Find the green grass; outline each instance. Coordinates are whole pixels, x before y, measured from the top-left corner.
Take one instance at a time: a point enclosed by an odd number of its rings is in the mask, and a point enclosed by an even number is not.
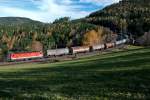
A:
[[[130,49],[128,50],[116,52],[84,58],[78,60],[46,64],[39,63],[37,64],[24,64],[0,67],[0,99],[9,99],[20,100],[24,99],[29,100],[27,99],[52,100],[102,100],[119,99],[127,100],[127,99],[131,100],[136,99],[138,100],[149,99],[150,97],[150,48],[134,47],[130,47]]]

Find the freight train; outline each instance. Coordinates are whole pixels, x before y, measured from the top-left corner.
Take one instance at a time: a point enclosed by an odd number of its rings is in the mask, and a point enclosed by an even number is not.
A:
[[[7,56],[7,60],[9,61],[13,61],[26,60],[37,59],[47,57],[61,56],[66,55],[72,55],[76,54],[75,55],[79,53],[83,53],[103,50],[117,46],[124,44],[128,41],[127,39],[123,39],[112,43],[98,44],[90,46],[83,46],[73,47],[67,48],[53,49],[47,50],[47,53],[45,57],[43,53],[44,52],[25,52],[13,53],[9,53]]]

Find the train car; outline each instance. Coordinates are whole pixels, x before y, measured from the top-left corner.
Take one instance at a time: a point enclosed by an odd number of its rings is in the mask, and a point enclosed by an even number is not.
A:
[[[62,48],[60,49],[55,49],[47,50],[47,56],[58,56],[65,55],[69,54],[69,49],[67,48]]]
[[[127,42],[127,39],[122,39],[124,40],[117,41],[116,40],[115,45],[119,45],[124,44]]]
[[[115,43],[106,43],[105,45],[105,49],[114,47],[115,45]]]
[[[94,51],[101,50],[105,48],[105,45],[103,44],[99,44],[91,46],[91,51]]]
[[[90,51],[90,47],[88,46],[80,46],[76,47],[71,47],[70,49],[70,53],[73,54],[82,53],[89,52]]]
[[[123,39],[123,43],[127,43],[127,39]]]
[[[10,61],[14,61],[25,60],[38,58],[42,58],[43,56],[43,52],[23,52],[19,53],[12,53],[8,54],[7,60],[8,59]]]
[[[122,40],[118,41],[116,41],[115,43],[116,47],[117,45],[121,45],[122,44]]]

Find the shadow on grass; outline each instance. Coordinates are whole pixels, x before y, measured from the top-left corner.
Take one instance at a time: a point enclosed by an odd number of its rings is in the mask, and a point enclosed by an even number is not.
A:
[[[58,96],[79,99],[79,95],[81,97],[89,98],[106,97],[113,99],[146,99],[150,98],[149,91],[150,93],[150,84],[149,86],[150,80],[150,52],[146,52],[144,53],[135,53],[127,55],[112,57],[102,59],[98,59],[86,61],[73,62],[61,64],[59,64],[53,67],[41,68],[32,69],[21,72],[12,72],[8,73],[4,72],[0,72],[0,97],[4,98],[8,98],[23,99],[23,98],[30,99],[49,99],[57,95]],[[52,98],[55,99],[57,98]]]

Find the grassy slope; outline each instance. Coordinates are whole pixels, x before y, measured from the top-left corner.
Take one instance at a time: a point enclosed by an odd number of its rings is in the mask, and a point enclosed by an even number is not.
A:
[[[65,99],[78,99],[82,100],[105,99],[109,98],[114,99],[143,99],[150,98],[149,91],[150,93],[150,48],[134,48],[127,51],[122,51],[118,53],[105,54],[103,55],[80,59],[81,60],[62,62],[50,64],[36,64],[20,65],[8,66],[0,67],[0,98],[11,98],[20,99],[24,98],[29,99],[55,99],[53,100],[60,99],[58,100]]]

